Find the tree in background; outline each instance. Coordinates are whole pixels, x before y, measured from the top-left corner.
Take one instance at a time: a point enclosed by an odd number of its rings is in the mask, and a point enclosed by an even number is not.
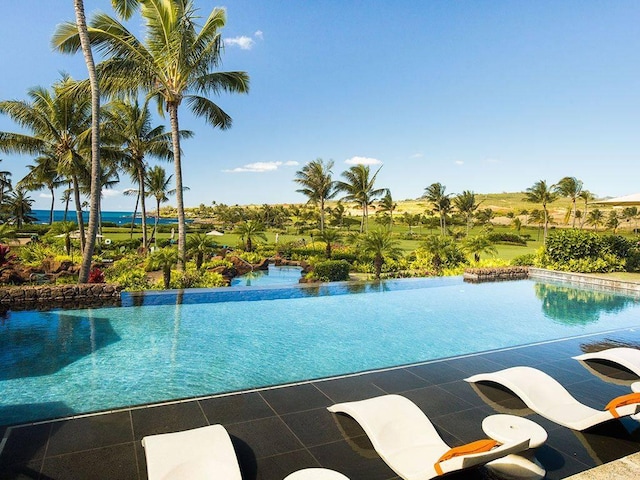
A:
[[[45,188],[49,190],[51,197],[51,203],[49,217],[49,224],[53,223],[55,195],[55,189],[59,187],[65,183],[64,179],[59,175],[57,168],[57,162],[54,154],[50,154],[38,156],[35,160],[35,165],[27,165],[29,171],[18,183],[18,187],[23,187],[30,191],[37,191]]]
[[[545,180],[540,180],[531,187],[526,190],[526,194],[524,201],[532,203],[541,204],[543,209],[544,219],[544,229],[543,242],[546,240],[547,232],[548,231],[549,217],[547,206],[558,198],[558,194],[554,186],[549,186]]]
[[[454,197],[453,201],[454,205],[458,210],[465,217],[466,229],[466,234],[468,235],[474,213],[478,208],[481,202],[476,202],[475,195],[472,191],[465,190],[460,194]]]
[[[367,232],[363,235],[356,237],[357,248],[362,252],[373,256],[373,260],[375,272],[375,279],[379,281],[381,274],[381,270],[386,258],[390,258],[395,259],[402,255],[402,251],[399,246],[399,242],[394,239],[390,231],[386,230],[375,230]]]
[[[562,178],[555,186],[556,191],[560,196],[569,198],[572,203],[572,228],[576,227],[577,212],[576,203],[583,189],[583,182],[574,177],[567,176]]]
[[[6,211],[8,215],[9,222],[15,225],[20,230],[25,223],[34,223],[37,219],[32,213],[32,207],[34,200],[27,196],[25,188],[16,188],[11,192],[5,205]]]
[[[346,193],[342,200],[344,200],[357,203],[362,210],[362,215],[360,229],[361,233],[368,229],[368,211],[369,207],[375,199],[385,194],[389,190],[382,188],[375,189],[375,182],[381,166],[372,176],[368,165],[357,164],[353,166],[341,174],[345,181],[336,181],[336,187],[338,191]]]
[[[266,242],[267,238],[265,234],[264,227],[261,222],[254,220],[249,220],[239,224],[236,228],[236,233],[238,233],[245,244],[245,248],[247,252],[253,252],[253,243],[254,239],[259,238]]]
[[[588,215],[588,203],[594,200],[595,196],[591,192],[587,190],[582,190],[578,196],[584,203],[584,211],[581,217],[580,228],[584,228],[583,227]]]
[[[466,237],[462,244],[462,250],[472,255],[477,264],[480,260],[480,254],[490,254],[494,255],[498,253],[496,248],[487,235],[479,235],[478,236]]]
[[[446,235],[446,215],[451,209],[451,202],[450,195],[445,193],[447,187],[437,182],[425,188],[425,191],[422,198],[424,198],[432,204],[433,210],[439,215],[440,223],[441,235]]]
[[[603,225],[605,217],[603,212],[597,208],[590,211],[587,217],[587,223],[593,226],[596,232],[598,231],[598,227]]]
[[[153,196],[156,200],[155,222],[152,237],[156,237],[160,213],[160,204],[168,201],[168,196],[175,194],[176,190],[170,188],[173,175],[166,176],[166,172],[161,166],[155,166],[148,170],[147,175],[145,180],[147,193],[148,196]],[[155,243],[157,244],[157,239]]]
[[[320,232],[324,231],[325,227],[325,201],[335,197],[337,193],[335,182],[332,179],[332,170],[334,163],[331,159],[326,163],[319,158],[308,163],[299,171],[297,171],[294,181],[302,187],[296,191],[303,194],[308,198],[308,203],[319,206],[320,218]]]
[[[388,229],[391,229],[393,226],[393,213],[397,208],[398,205],[393,199],[390,191],[388,190],[382,199],[379,201],[380,213],[384,213],[388,214],[389,221],[388,224]]]
[[[612,230],[615,235],[617,228],[618,228],[620,224],[620,220],[615,210],[611,210],[607,218],[605,226],[608,228],[612,229]]]

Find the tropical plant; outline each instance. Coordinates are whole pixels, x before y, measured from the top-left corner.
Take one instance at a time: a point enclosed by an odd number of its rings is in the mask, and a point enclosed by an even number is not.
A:
[[[239,224],[234,231],[238,234],[245,244],[245,248],[247,252],[253,252],[253,242],[256,237],[267,242],[267,238],[264,231],[264,227],[261,222],[253,220],[249,220]]]
[[[15,227],[12,226],[6,223],[2,223],[4,224],[0,224],[0,243],[6,243],[8,240],[16,238],[16,232]]]
[[[431,256],[431,265],[437,272],[441,272],[446,268],[455,268],[464,263],[466,263],[466,259],[463,253],[453,239],[439,235],[429,235],[421,245],[419,249],[427,253]]]
[[[12,174],[8,171],[0,171],[0,207],[4,202],[4,196],[7,191],[11,191],[13,187],[10,178]],[[0,162],[2,161],[0,158]]]
[[[472,255],[476,263],[480,262],[480,254],[497,254],[497,250],[493,243],[487,235],[479,235],[465,238],[462,244],[462,250]]]
[[[615,210],[611,210],[613,211],[610,211],[605,224],[606,228],[608,228],[612,229],[615,235],[616,231],[620,224],[620,220]]]
[[[296,191],[303,194],[308,198],[308,202],[319,207],[320,217],[320,231],[324,231],[325,227],[325,202],[330,199],[336,196],[337,192],[335,183],[331,178],[334,162],[331,160],[326,163],[319,158],[305,165],[301,170],[297,171],[294,181],[302,187]]]
[[[490,208],[486,208],[478,211],[475,215],[477,221],[480,225],[484,225],[491,224],[491,220],[495,217],[495,212]]]
[[[476,202],[475,193],[471,191],[465,190],[460,194],[454,197],[453,201],[454,205],[458,210],[465,217],[466,229],[466,234],[468,235],[474,213],[478,208],[482,202]]]
[[[542,205],[544,217],[544,230],[543,241],[546,241],[549,219],[549,215],[547,207],[548,204],[556,200],[558,196],[554,186],[549,186],[545,180],[540,180],[531,187],[526,190],[524,201],[540,204]]]
[[[583,182],[574,177],[567,176],[562,178],[555,186],[555,190],[560,196],[569,198],[572,203],[572,216],[573,220],[572,224],[572,228],[576,227],[577,214],[576,203],[581,194],[583,187]]]
[[[436,182],[425,188],[423,198],[431,202],[434,212],[438,214],[440,221],[441,236],[446,234],[446,216],[451,209],[451,199],[449,194],[445,194],[446,187],[440,183]]]
[[[629,221],[634,220],[635,225],[634,226],[634,230],[637,230],[638,207],[625,207],[621,213],[621,217],[627,222],[631,222]]]
[[[216,245],[210,236],[202,233],[194,233],[187,237],[187,253],[191,258],[195,258],[196,269],[200,271],[204,260],[204,256],[212,252]]]
[[[603,225],[605,220],[604,214],[601,210],[596,208],[590,211],[587,217],[587,223],[593,226],[596,232],[598,231],[598,227]]]
[[[581,218],[580,228],[583,228],[585,222],[588,215],[588,203],[594,200],[595,196],[591,192],[587,190],[582,190],[578,196],[584,203],[584,211]]]
[[[346,193],[343,200],[357,203],[362,210],[362,215],[360,229],[361,233],[368,229],[368,209],[374,200],[387,192],[387,189],[376,189],[375,184],[376,178],[379,172],[382,167],[378,168],[372,176],[368,165],[357,164],[351,167],[340,175],[346,180],[336,182],[336,187],[338,191]]]
[[[344,260],[328,260],[316,263],[313,267],[312,277],[321,281],[344,281],[349,280],[350,264]]]
[[[158,100],[159,111],[167,110],[170,119],[175,169],[176,197],[177,203],[179,268],[183,270],[186,256],[186,230],[184,206],[179,119],[179,108],[184,100],[196,116],[203,117],[210,124],[221,129],[231,128],[232,118],[206,96],[211,93],[228,92],[247,93],[249,88],[249,76],[244,72],[220,72],[211,69],[220,64],[223,43],[220,32],[226,21],[225,9],[215,7],[200,29],[196,30],[199,13],[191,0],[116,0],[116,6],[121,15],[129,17],[138,6],[146,28],[146,44],[139,40],[117,20],[105,14],[97,14],[90,23],[89,34],[92,44],[108,58],[97,67],[105,93],[126,92],[134,94],[141,88],[149,97]],[[74,25],[64,24],[59,26],[54,37],[54,44],[63,51],[75,52],[81,45]]]
[[[25,223],[34,223],[37,219],[32,213],[32,207],[34,200],[27,196],[26,190],[23,188],[17,188],[12,191],[5,205],[9,220],[9,222],[15,224],[18,229],[21,229]]]
[[[162,270],[163,276],[163,281],[164,289],[169,289],[171,281],[171,269],[178,261],[178,252],[176,248],[170,247],[164,247],[166,248],[156,249],[148,258],[147,268],[149,271],[158,270]]]
[[[388,214],[388,220],[389,218],[388,227],[390,230],[393,226],[393,212],[397,209],[398,205],[393,199],[390,191],[387,191],[380,201],[379,200],[380,213],[384,213]]]
[[[328,228],[321,232],[317,235],[317,239],[326,243],[326,255],[327,259],[331,259],[332,255],[332,245],[340,241],[341,237],[340,232],[336,229],[332,229]]]
[[[52,224],[49,234],[62,237],[64,240],[65,251],[68,256],[71,252],[71,238],[74,233],[77,229],[77,224],[73,222],[65,221],[60,222],[56,222]]]
[[[49,190],[51,197],[51,203],[49,217],[49,224],[53,224],[53,217],[55,197],[55,189],[65,183],[57,170],[57,162],[54,154],[50,154],[38,156],[35,160],[35,165],[27,165],[29,171],[18,183],[18,185],[30,191],[36,191],[45,188]]]
[[[375,272],[375,277],[378,281],[381,275],[382,267],[386,258],[396,259],[402,255],[402,251],[397,240],[393,238],[392,233],[386,230],[372,230],[360,236],[356,239],[358,249],[363,253],[373,256],[373,260]]]

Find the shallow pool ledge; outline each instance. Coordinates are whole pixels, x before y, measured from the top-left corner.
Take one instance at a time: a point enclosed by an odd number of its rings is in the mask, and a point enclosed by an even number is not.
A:
[[[611,289],[624,292],[636,293],[640,294],[640,283],[616,279],[608,279],[588,274],[556,271],[538,268],[529,267],[529,278],[534,280],[538,279],[543,280],[549,280],[573,283]]]

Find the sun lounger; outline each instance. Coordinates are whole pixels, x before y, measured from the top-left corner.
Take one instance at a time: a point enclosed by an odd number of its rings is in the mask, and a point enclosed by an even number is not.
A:
[[[451,449],[439,436],[435,428],[424,413],[410,399],[397,395],[384,395],[366,400],[338,404],[328,407],[330,412],[347,414],[357,421],[368,436],[376,451],[394,472],[405,480],[427,480],[443,474],[483,464],[510,454],[528,449],[530,438],[520,437],[508,443],[501,444],[495,440],[486,439]]]
[[[632,372],[640,378],[640,350],[627,347],[617,347],[603,350],[596,352],[588,353],[573,357],[575,359],[581,361],[597,360],[606,361],[619,365]]]
[[[510,368],[492,373],[480,374],[464,379],[468,382],[492,382],[507,388],[520,398],[529,408],[544,417],[554,422],[572,429],[581,431],[613,419],[634,414],[640,411],[640,394],[634,393],[621,396],[611,400],[604,410],[597,410],[581,403],[577,400],[558,382],[546,373],[534,368],[521,366]]]
[[[148,480],[197,480],[201,479],[234,480],[242,480],[240,469],[231,440],[227,431],[222,425],[213,425],[190,430],[144,437],[142,441],[146,456]],[[311,468],[297,471],[288,476],[285,480],[349,480],[345,476],[332,470],[321,468]]]

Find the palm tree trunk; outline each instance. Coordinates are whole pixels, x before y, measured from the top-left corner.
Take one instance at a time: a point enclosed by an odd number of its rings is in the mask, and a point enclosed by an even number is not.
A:
[[[324,232],[324,225],[325,221],[324,214],[324,198],[321,198],[320,201],[320,231],[323,232]]]
[[[573,205],[573,217],[572,228],[575,229],[576,219],[576,199],[574,198],[572,199]]]
[[[147,230],[146,217],[145,187],[144,178],[144,168],[138,168],[139,195],[141,208],[142,219],[141,217],[142,231],[143,245],[146,249],[148,246]]]
[[[50,226],[53,222],[54,208],[55,195],[55,192],[53,187],[50,187],[50,191],[52,199],[51,202],[50,213],[49,218],[49,222]]]
[[[156,210],[155,221],[152,237],[154,239],[154,243],[157,248],[157,228],[159,220],[160,210],[160,199],[161,198],[157,197],[157,206]]]
[[[132,213],[132,218],[130,230],[130,239],[132,239],[134,230],[135,222],[136,214],[137,216],[137,211],[141,193],[139,188],[138,192],[135,205],[133,215]],[[146,247],[146,243],[144,246]]]
[[[88,72],[91,89],[92,120],[91,125],[91,191],[90,200],[89,233],[88,241],[83,249],[83,259],[78,279],[78,283],[87,283],[94,250],[99,219],[101,191],[100,172],[100,134],[99,130],[100,112],[100,96],[96,71],[90,44],[84,9],[83,0],[74,0],[74,5],[78,30],[81,46]]]
[[[178,111],[178,104],[174,102],[168,102],[168,107],[170,118],[175,169],[176,197],[178,216],[178,270],[185,271],[186,253],[186,235],[183,196],[183,191],[180,142],[179,134]]]
[[[547,242],[546,241],[548,225],[548,213],[546,207],[546,205],[543,205],[544,219],[544,224],[543,243]]]
[[[76,210],[76,214],[78,225],[81,251],[84,256],[85,246],[84,224],[82,206],[81,204],[77,178],[74,174],[73,179],[73,185],[74,199]]]

